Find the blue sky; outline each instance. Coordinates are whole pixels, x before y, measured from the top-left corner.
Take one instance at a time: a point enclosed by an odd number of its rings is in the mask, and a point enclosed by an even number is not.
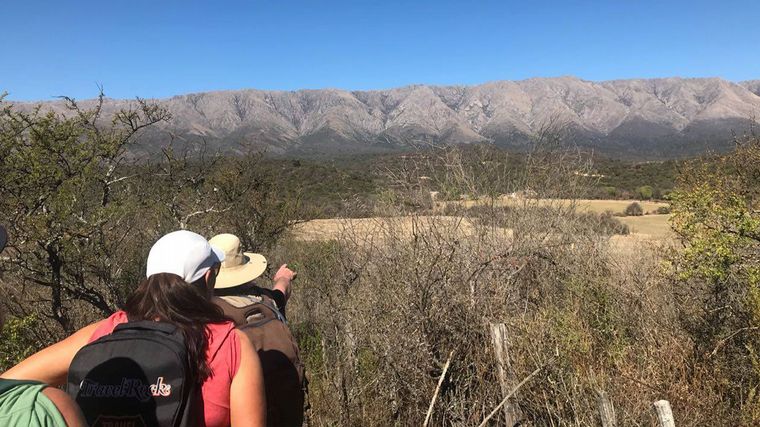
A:
[[[45,100],[60,94],[86,99],[97,94],[97,84],[102,84],[107,95],[114,98],[159,97],[210,90],[251,88],[293,90],[303,88],[380,89],[418,83],[435,84],[475,84],[493,80],[573,75],[590,80],[673,76],[696,77],[717,76],[735,81],[760,78],[760,1],[656,1],[634,0],[590,1],[356,1],[255,1],[131,0],[126,2],[106,0],[96,1],[4,1],[0,8],[0,91],[8,91],[12,100]]]

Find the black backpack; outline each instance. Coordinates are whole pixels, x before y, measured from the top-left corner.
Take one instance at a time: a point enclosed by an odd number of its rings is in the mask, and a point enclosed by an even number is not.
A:
[[[202,404],[200,396],[200,387],[196,386],[190,374],[184,337],[177,327],[168,323],[148,321],[121,323],[111,333],[83,347],[75,356],[69,369],[67,391],[81,408],[89,425],[93,427],[121,426],[125,427],[180,426],[196,426],[202,418]]]

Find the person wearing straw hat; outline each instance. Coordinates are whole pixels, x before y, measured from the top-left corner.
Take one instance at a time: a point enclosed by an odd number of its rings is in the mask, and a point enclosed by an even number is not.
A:
[[[258,278],[266,271],[268,264],[266,258],[261,254],[249,252],[243,252],[239,238],[232,234],[220,234],[208,240],[211,244],[225,251],[226,257],[216,281],[214,289],[217,296],[254,294],[258,296],[265,295],[272,299],[281,315],[285,317],[285,308],[291,292],[291,283],[296,276],[295,272],[288,268],[287,264],[283,264],[275,274],[272,289],[261,288],[255,285],[253,281]]]
[[[267,424],[274,426],[301,426],[303,422],[305,391],[304,371],[296,341],[288,328],[284,309],[291,294],[291,283],[297,274],[283,264],[274,275],[272,289],[266,289],[256,285],[254,281],[267,270],[267,260],[262,254],[244,252],[239,238],[232,234],[220,234],[210,239],[208,243],[225,252],[225,259],[216,280],[213,300],[250,340],[259,354],[263,371],[267,406]]]

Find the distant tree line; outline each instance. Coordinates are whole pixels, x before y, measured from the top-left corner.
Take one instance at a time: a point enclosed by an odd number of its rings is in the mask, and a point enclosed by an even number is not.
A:
[[[388,171],[395,171],[409,176],[413,173],[418,178],[431,178],[429,183],[420,182],[420,186],[428,184],[429,189],[440,193],[439,198],[454,200],[463,195],[453,190],[452,186],[440,185],[431,188],[430,181],[441,184],[446,166],[446,156],[441,156],[439,152],[448,150],[463,158],[462,164],[468,174],[479,180],[491,179],[493,192],[507,194],[527,188],[518,188],[523,172],[527,170],[532,154],[535,165],[535,153],[510,151],[490,144],[473,144],[468,146],[430,148],[402,153],[338,157],[331,162],[330,167],[334,169],[335,176],[345,176],[341,182],[359,190],[374,190],[374,194],[394,184],[388,181]],[[667,200],[675,185],[679,169],[684,161],[674,160],[642,163],[591,156],[587,153],[583,155],[588,161],[582,165],[582,170],[569,172],[584,174],[588,184],[582,196],[593,199],[648,200]],[[304,168],[325,167],[301,158],[298,163]],[[415,167],[414,171],[399,169],[413,163]],[[558,196],[570,197],[573,191],[566,191]]]

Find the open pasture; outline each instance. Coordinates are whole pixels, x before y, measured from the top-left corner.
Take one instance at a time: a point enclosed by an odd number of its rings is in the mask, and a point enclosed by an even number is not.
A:
[[[501,196],[494,200],[495,206],[513,206],[518,207],[527,204],[542,206],[564,206],[574,204],[579,211],[585,211],[598,213],[602,213],[610,211],[614,214],[622,214],[627,206],[635,202],[639,203],[642,207],[645,213],[655,213],[659,207],[668,207],[669,203],[650,201],[628,200],[608,200],[586,199],[544,199],[534,200],[517,197]],[[491,203],[491,199],[480,199],[476,200],[446,201],[436,201],[435,205],[436,209],[443,209],[449,205],[458,205],[466,207],[471,207],[481,205],[487,205]]]
[[[667,238],[673,236],[669,221],[671,215],[645,215],[643,216],[639,216],[619,217],[618,219],[623,223],[629,227],[631,234],[647,235],[656,238]]]
[[[471,219],[456,216],[438,215],[419,216],[356,218],[315,219],[297,224],[291,228],[291,236],[298,240],[318,241],[331,240],[349,231],[355,236],[363,236],[362,239],[369,239],[383,235],[412,236],[417,229],[433,227],[445,228],[463,236],[473,235],[476,231]],[[665,239],[673,236],[669,222],[670,214],[651,214],[640,216],[620,216],[616,218],[629,227],[631,234],[650,239]],[[626,206],[633,202],[629,200],[580,200],[558,199],[542,199],[537,201],[531,201],[531,206],[548,207],[575,204],[577,211],[600,213],[611,211],[615,213],[622,213]],[[472,201],[436,202],[436,212],[440,212],[446,204],[458,204],[469,207],[487,203],[483,200]],[[504,197],[497,200],[497,206],[524,206],[527,200]],[[654,212],[660,207],[667,207],[669,204],[658,202],[639,202],[646,212]],[[512,231],[505,229],[506,234]]]
[[[388,237],[406,239],[411,238],[423,230],[437,229],[448,234],[452,233],[459,237],[471,237],[477,233],[476,225],[468,218],[449,216],[405,216],[401,217],[380,217],[352,219],[317,219],[295,225],[291,230],[291,236],[297,240],[314,241],[321,241],[334,239],[340,236],[347,237],[365,242],[382,239]],[[500,229],[506,237],[511,237],[513,231],[506,229]]]

